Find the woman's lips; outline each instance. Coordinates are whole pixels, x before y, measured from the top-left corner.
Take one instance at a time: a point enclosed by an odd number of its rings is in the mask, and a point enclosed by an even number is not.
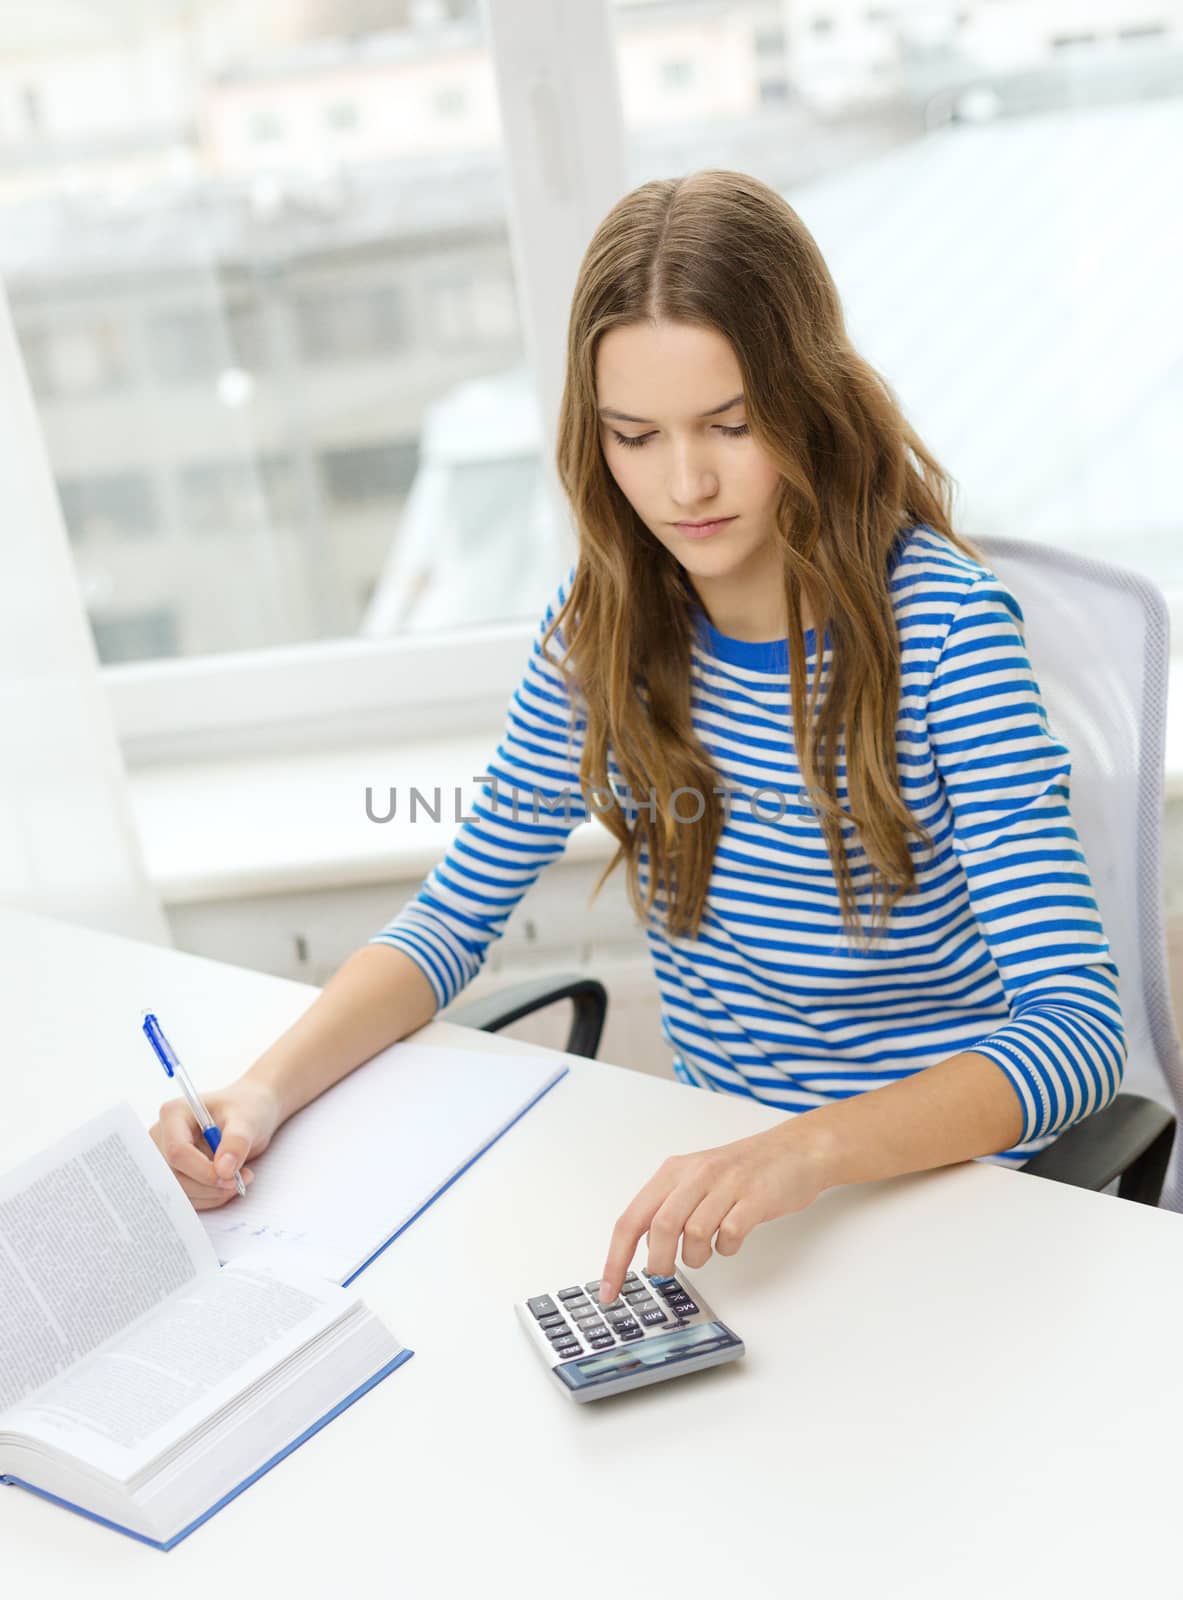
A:
[[[697,525],[688,523],[676,523],[675,526],[688,538],[699,539],[711,536],[732,521],[735,517],[728,517]]]

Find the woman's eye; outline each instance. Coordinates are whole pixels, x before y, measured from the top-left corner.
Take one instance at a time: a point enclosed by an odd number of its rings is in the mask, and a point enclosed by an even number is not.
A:
[[[617,443],[627,448],[639,448],[644,446],[647,441],[653,435],[649,434],[638,436],[625,436],[613,429],[612,434]],[[743,424],[733,427],[719,425],[719,431],[726,436],[736,438],[746,436],[749,432],[749,425]]]

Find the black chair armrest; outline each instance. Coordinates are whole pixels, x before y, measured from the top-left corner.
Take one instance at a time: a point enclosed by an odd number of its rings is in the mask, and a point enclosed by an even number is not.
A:
[[[1123,1091],[1108,1106],[1068,1128],[1051,1146],[1033,1156],[1020,1171],[1099,1192],[1119,1178],[1118,1196],[1154,1206],[1158,1205],[1174,1139],[1177,1120],[1172,1113],[1151,1099]]]
[[[448,1012],[443,1020],[485,1031],[495,1032],[558,1000],[571,999],[573,1006],[573,1020],[565,1048],[569,1053],[594,1059],[606,1020],[607,990],[598,980],[577,974],[548,974],[511,985]]]

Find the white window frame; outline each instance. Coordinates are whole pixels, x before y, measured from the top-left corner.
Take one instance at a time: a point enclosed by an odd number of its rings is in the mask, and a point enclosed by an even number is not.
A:
[[[402,742],[495,730],[502,726],[509,698],[521,677],[540,624],[535,620],[467,628],[461,632],[370,641],[345,639],[163,661],[111,665],[100,669],[126,763],[132,769],[162,762],[264,754],[350,742]]]

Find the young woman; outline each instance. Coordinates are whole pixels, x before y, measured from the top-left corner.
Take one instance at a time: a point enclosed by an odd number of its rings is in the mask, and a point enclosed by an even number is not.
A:
[[[732,1255],[755,1225],[808,1205],[823,1189],[986,1156],[1017,1164],[1115,1096],[1126,1056],[1117,978],[1068,806],[1070,755],[1048,726],[1014,598],[951,524],[951,482],[907,423],[888,385],[850,346],[836,289],[809,231],[776,193],[743,173],[711,170],[642,185],[614,206],[587,248],[573,299],[556,459],[579,529],[578,558],[547,611],[479,803],[415,899],[343,965],[305,1015],[209,1106],[225,1130],[216,1165],[205,1156],[182,1101],[166,1104],[152,1132],[197,1208],[220,1205],[233,1193],[232,1170],[262,1154],[279,1123],[363,1061],[421,1026],[472,979],[515,905],[578,824],[595,814],[615,835],[631,901],[648,935],[675,1072],[687,1083],[800,1112],[757,1136],[668,1159],[622,1212],[610,1240],[600,1297],[612,1299],[645,1233],[651,1271],[702,1265],[713,1251]]]

